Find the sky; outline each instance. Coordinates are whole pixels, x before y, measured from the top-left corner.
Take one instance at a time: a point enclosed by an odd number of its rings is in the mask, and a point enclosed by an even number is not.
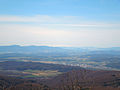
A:
[[[0,0],[0,46],[7,45],[35,45],[39,46],[43,45],[52,46],[75,47],[120,47],[120,0]]]

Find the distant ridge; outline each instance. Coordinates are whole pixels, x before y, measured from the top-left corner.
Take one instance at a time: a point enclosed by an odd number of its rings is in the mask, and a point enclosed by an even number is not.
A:
[[[25,46],[15,45],[12,45],[8,46],[0,46],[0,53],[42,53],[40,52],[44,53],[42,52],[49,53],[55,52],[53,53],[57,52],[55,53],[60,52],[66,52],[73,51],[71,52],[76,51],[74,52],[79,51],[97,51],[95,50],[103,51],[101,50],[108,51],[120,51],[120,47],[115,47],[107,48],[103,48],[89,47],[59,47],[45,46],[32,46],[34,45],[30,46]]]
[[[29,52],[53,52],[60,51],[63,49],[59,47],[42,46],[25,46],[15,45],[11,45],[9,46],[0,46],[0,52],[11,52],[16,53]]]

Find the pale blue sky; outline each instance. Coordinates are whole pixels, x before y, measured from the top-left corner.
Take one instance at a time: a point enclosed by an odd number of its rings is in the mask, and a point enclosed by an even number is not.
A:
[[[39,45],[60,46],[72,46],[76,47],[85,46],[106,47],[116,47],[120,46],[120,0],[0,0],[0,45],[9,45],[13,44],[26,45]]]

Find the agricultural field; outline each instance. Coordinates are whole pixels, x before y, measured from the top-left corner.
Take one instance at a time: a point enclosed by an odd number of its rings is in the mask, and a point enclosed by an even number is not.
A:
[[[26,70],[21,73],[27,74],[29,74],[24,77],[51,77],[56,76],[63,73],[61,73],[61,72],[49,70],[39,71],[41,70]]]

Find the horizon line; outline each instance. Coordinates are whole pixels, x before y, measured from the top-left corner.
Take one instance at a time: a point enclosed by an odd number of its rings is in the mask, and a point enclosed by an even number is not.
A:
[[[120,46],[118,47],[119,46],[114,47],[116,46],[110,47],[104,47],[92,46],[66,46],[62,45],[62,46],[57,45],[59,46],[53,45],[22,45],[16,44],[12,44],[10,45],[0,45],[0,47],[5,46],[17,46],[24,47],[31,46],[40,47],[44,46],[49,47],[61,47],[65,48],[63,47],[70,48],[120,48]]]

